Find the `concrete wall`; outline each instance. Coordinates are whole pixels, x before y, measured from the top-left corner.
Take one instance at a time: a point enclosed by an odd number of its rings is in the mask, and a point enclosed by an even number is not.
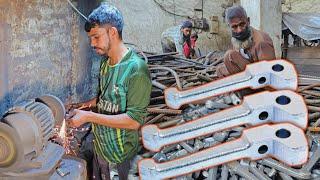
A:
[[[241,4],[247,12],[247,14],[250,18],[250,22],[253,27],[268,33],[272,39],[273,41],[274,46],[276,55],[277,58],[281,58],[281,25],[282,17],[281,4],[281,0],[273,0],[269,1],[261,0],[241,0]]]
[[[0,115],[2,110],[7,108],[9,103],[9,99],[6,95],[8,92],[8,77],[7,60],[9,60],[9,51],[7,46],[1,45],[3,44],[7,44],[9,41],[7,34],[10,29],[8,26],[8,24],[5,24],[2,19],[3,18],[3,14],[7,12],[8,11],[3,10],[2,12],[1,2],[0,5],[0,31],[0,78]]]
[[[282,11],[284,12],[301,13],[319,13],[320,5],[320,0],[285,0],[285,2],[282,6]]]
[[[91,53],[87,43],[82,43],[88,39],[80,31],[81,20],[78,17],[72,10],[66,1],[56,0],[45,1],[35,0],[0,0],[0,23],[1,27],[0,32],[0,115],[9,107],[26,99],[37,97],[44,94],[49,93],[57,96],[65,102],[87,98],[92,93],[91,82],[91,65],[89,57]]]
[[[123,14],[125,23],[124,32],[124,41],[136,44],[142,49],[146,51],[157,52],[161,52],[161,45],[160,41],[161,33],[168,28],[179,24],[187,18],[183,17],[175,16],[164,11],[152,0],[119,1],[117,0],[104,0],[118,7]],[[198,40],[198,46],[205,52],[216,50],[226,50],[230,43],[230,36],[226,25],[223,21],[222,15],[225,10],[221,7],[222,3],[227,4],[228,1],[224,0],[209,0],[211,1],[204,0],[204,17],[208,19],[211,16],[219,16],[219,35],[213,36],[206,32],[201,33]],[[194,13],[194,7],[201,8],[201,0],[155,0],[158,2],[166,9],[177,14],[192,17],[196,16],[201,18],[201,13]]]

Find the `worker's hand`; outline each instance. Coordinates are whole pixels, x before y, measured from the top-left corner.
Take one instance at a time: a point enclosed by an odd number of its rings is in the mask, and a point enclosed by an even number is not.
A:
[[[66,112],[70,112],[74,110],[74,109],[78,109],[82,110],[80,109],[90,110],[91,106],[91,104],[87,105],[89,104],[83,103],[74,103],[72,104],[68,104],[64,105],[66,110]]]
[[[66,112],[69,112],[73,110],[74,109],[76,109],[81,106],[80,103],[74,103],[70,104],[66,104],[64,105]]]
[[[79,127],[85,123],[89,121],[87,120],[91,117],[88,115],[92,112],[86,111],[75,109],[72,111],[71,111],[69,115],[70,115],[70,119],[68,120],[67,121],[69,126],[74,127]]]

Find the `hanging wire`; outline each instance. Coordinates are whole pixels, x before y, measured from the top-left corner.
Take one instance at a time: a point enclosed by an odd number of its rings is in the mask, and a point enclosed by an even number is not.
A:
[[[75,11],[82,17],[87,21],[88,21],[88,18],[79,11],[70,0],[67,0],[67,1],[73,9]]]
[[[183,17],[187,18],[191,18],[189,16],[185,15],[176,14],[175,12],[172,12],[168,10],[161,4],[157,1],[155,0],[153,0],[162,10],[172,15]]]

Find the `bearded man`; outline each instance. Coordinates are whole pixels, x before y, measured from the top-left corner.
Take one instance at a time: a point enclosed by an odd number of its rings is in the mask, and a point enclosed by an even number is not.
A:
[[[275,59],[275,52],[272,40],[268,34],[254,28],[250,26],[250,19],[247,15],[246,12],[242,6],[237,5],[226,9],[225,17],[232,34],[232,40],[231,38],[232,45],[232,49],[227,51],[224,57],[224,63],[217,68],[217,74],[219,77],[223,77],[234,74],[240,72],[244,70],[247,64],[253,63],[262,60],[271,60]]]

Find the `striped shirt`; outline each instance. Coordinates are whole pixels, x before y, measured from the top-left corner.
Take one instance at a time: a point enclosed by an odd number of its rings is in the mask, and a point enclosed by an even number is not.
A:
[[[118,64],[112,66],[108,64],[107,60],[102,61],[100,68],[99,93],[99,96],[97,105],[99,113],[110,115],[113,115],[125,113],[134,120],[143,125],[143,120],[147,113],[146,109],[149,103],[152,85],[151,86],[150,74],[146,63],[131,50],[129,51],[121,60]],[[95,151],[106,160],[111,163],[120,163],[132,157],[137,153],[139,142],[138,131],[136,130],[113,128],[96,124],[93,124],[93,131],[95,139],[94,143]]]

